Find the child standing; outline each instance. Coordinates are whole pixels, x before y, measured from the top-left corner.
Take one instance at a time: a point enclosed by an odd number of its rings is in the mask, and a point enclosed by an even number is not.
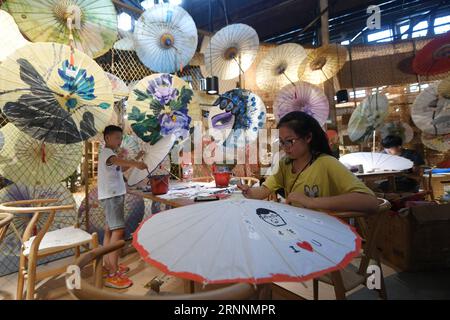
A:
[[[135,167],[142,170],[147,169],[147,165],[143,162],[122,159],[118,153],[122,140],[123,131],[120,127],[111,125],[105,128],[104,133],[105,146],[101,151],[99,155],[98,174],[98,197],[105,211],[106,224],[103,245],[106,246],[119,240],[123,239],[124,235],[125,222],[124,217],[124,204],[126,189],[122,171],[130,167]],[[105,256],[104,260],[105,268],[108,273],[105,280],[105,286],[118,289],[124,289],[130,287],[133,283],[125,274],[130,268],[118,264],[119,254],[118,250]]]

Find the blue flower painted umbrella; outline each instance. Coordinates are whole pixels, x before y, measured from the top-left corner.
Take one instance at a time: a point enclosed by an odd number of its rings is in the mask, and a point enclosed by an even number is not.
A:
[[[190,127],[193,125],[189,107],[193,100],[193,93],[188,84],[178,77],[168,74],[154,74],[143,79],[135,86],[129,97],[128,104],[128,119],[135,134],[145,142],[148,142],[153,145],[163,138],[172,135],[181,142],[189,136]]]
[[[111,118],[113,110],[113,94],[110,82],[99,65],[89,57],[76,49],[72,52],[69,46],[53,43],[31,43],[19,49],[0,65],[0,108],[9,120],[15,124],[18,128],[32,137],[43,142],[63,144],[77,143],[89,139],[103,130]]]

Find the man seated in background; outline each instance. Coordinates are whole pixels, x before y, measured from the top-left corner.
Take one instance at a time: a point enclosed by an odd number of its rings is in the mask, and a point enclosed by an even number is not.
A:
[[[426,164],[420,154],[413,150],[406,149],[402,147],[403,141],[401,137],[392,135],[390,135],[381,140],[381,144],[385,151],[382,152],[392,155],[400,156],[410,160],[413,162],[413,167],[408,173],[418,178],[414,179],[404,176],[395,178],[396,190],[400,192],[419,192],[419,180],[421,174],[421,170],[420,166]],[[388,181],[384,181],[378,186],[385,192],[387,192],[389,185]]]

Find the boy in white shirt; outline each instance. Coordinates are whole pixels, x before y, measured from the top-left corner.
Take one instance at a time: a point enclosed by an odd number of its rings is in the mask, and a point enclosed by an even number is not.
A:
[[[124,238],[124,230],[125,226],[124,213],[124,203],[126,191],[125,183],[122,172],[126,170],[130,167],[135,167],[142,170],[148,169],[144,162],[122,159],[118,153],[122,140],[123,131],[120,127],[111,125],[105,128],[104,133],[105,146],[100,152],[98,166],[98,197],[105,211],[106,220],[105,233],[103,243],[104,247],[108,245]],[[130,269],[125,266],[119,266],[118,262],[119,258],[119,251],[115,251],[105,256],[104,263],[108,273],[105,280],[105,286],[118,289],[122,289],[130,287],[133,283],[125,274]]]

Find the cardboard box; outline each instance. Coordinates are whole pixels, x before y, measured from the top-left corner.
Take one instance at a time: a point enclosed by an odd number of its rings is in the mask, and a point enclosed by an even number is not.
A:
[[[450,204],[416,206],[409,208],[405,215],[388,213],[378,239],[377,247],[381,250],[383,262],[388,265],[399,271],[412,271],[439,270],[450,269]]]

